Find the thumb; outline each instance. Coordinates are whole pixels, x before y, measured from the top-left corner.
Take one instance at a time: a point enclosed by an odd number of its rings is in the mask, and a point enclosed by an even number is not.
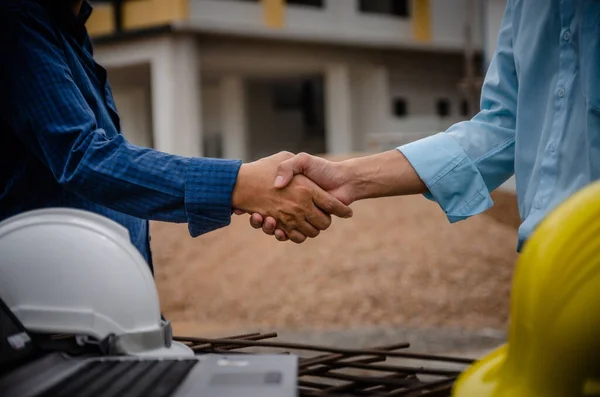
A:
[[[280,163],[277,169],[277,175],[275,179],[274,186],[276,188],[282,188],[288,185],[295,175],[303,173],[308,167],[310,163],[310,156],[305,153],[301,153],[293,157]]]

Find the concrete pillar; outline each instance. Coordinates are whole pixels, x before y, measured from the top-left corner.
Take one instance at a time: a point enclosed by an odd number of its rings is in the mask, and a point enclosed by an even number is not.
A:
[[[239,75],[230,75],[222,78],[221,83],[221,93],[220,97],[221,101],[221,128],[223,136],[223,153],[225,158],[248,160],[248,151],[247,147],[248,139],[248,133],[246,111],[246,91],[243,77]]]
[[[163,38],[157,45],[156,50],[151,63],[152,119],[153,123],[154,145],[156,149],[170,153],[187,156],[202,156],[202,120],[200,68],[199,57],[196,41],[190,36],[172,36]]]
[[[387,68],[380,66],[366,66],[357,70],[353,75],[352,84],[352,92],[355,99],[354,117],[355,123],[355,137],[356,149],[360,150],[364,149],[367,136],[373,134],[391,132],[387,129],[391,118],[391,103],[389,89],[389,77]]]
[[[347,65],[339,64],[328,65],[325,72],[325,99],[326,121],[326,148],[328,153],[333,154],[339,154],[350,153],[353,149],[352,114],[352,102],[350,84],[350,72]]]

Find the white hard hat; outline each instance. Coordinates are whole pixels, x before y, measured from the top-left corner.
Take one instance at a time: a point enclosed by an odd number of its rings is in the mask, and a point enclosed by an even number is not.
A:
[[[86,211],[63,208],[33,210],[0,222],[0,297],[30,332],[67,334],[90,337],[104,344],[111,353],[141,355],[192,355],[192,351],[184,345],[172,341],[170,322],[162,321],[157,290],[148,265],[130,241],[128,230],[108,218]]]

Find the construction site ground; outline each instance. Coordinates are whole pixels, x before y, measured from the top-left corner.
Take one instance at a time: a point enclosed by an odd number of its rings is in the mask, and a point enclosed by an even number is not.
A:
[[[505,341],[508,320],[510,288],[516,257],[517,228],[520,222],[514,193],[499,191],[493,194],[495,205],[487,212],[451,225],[438,205],[419,196],[387,198],[353,203],[354,217],[348,220],[334,219],[333,225],[318,238],[300,245],[279,242],[250,227],[247,216],[234,216],[230,226],[194,239],[189,236],[186,225],[152,223],[152,244],[157,280],[163,312],[173,323],[177,335],[216,337],[257,331],[275,331],[283,340],[346,346],[365,346],[408,341],[415,351],[478,356]]]

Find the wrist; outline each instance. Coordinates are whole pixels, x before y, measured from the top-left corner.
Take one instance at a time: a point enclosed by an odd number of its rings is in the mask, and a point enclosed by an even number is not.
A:
[[[350,197],[352,202],[366,198],[364,197],[367,182],[362,175],[362,170],[361,170],[359,158],[355,158],[340,162],[339,164],[344,186]]]
[[[411,165],[403,154],[397,150],[392,150],[377,154],[348,160],[344,162],[344,172],[346,180],[348,180],[348,188],[355,200],[382,197],[402,195],[423,193],[427,192],[427,188]]]
[[[245,211],[249,210],[246,207],[248,203],[248,186],[249,172],[248,168],[249,164],[241,164],[238,174],[232,193],[232,208]]]

